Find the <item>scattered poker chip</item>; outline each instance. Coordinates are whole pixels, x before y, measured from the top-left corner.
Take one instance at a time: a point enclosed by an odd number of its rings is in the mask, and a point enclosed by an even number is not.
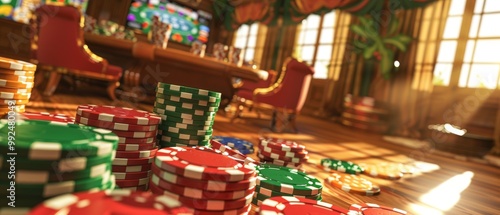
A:
[[[230,147],[233,148],[240,150],[249,149],[253,149],[254,144],[246,140],[232,137],[222,136],[213,136],[212,139],[216,140],[221,143]]]
[[[308,154],[309,153],[305,150],[301,151],[302,152],[297,152],[283,151],[271,148],[265,146],[259,145],[258,148],[262,151],[271,154],[275,154],[279,156],[279,157],[296,158],[303,158],[307,156]]]
[[[211,96],[218,98],[221,98],[221,93],[202,89],[194,88],[183,86],[171,84],[168,84],[159,82],[157,85],[157,88],[160,88],[164,90],[162,91],[168,91],[185,92],[192,93],[196,95]],[[161,92],[161,90],[156,90],[159,92]]]
[[[260,138],[260,145],[262,145],[267,147],[276,149],[281,151],[300,152],[304,150],[306,146],[301,145],[294,141],[287,140],[276,138]]]
[[[118,143],[121,144],[149,144],[154,143],[156,139],[155,137],[141,138],[135,138],[123,137],[119,137]]]
[[[377,204],[369,203],[364,203],[360,204],[352,204],[349,209],[349,214],[358,215],[369,215],[382,214],[401,215],[408,214],[407,212],[401,209],[388,207],[386,206],[381,206]]]
[[[162,119],[158,115],[144,111],[128,108],[122,107],[108,106],[86,105],[82,105],[77,108],[77,115],[85,118],[108,122],[123,123],[134,125],[156,125],[160,123]]]
[[[171,183],[162,179],[158,175],[153,174],[151,178],[151,183],[155,184],[157,187],[179,195],[196,199],[202,199],[225,200],[234,200],[243,198],[246,196],[251,195],[254,191],[254,187],[246,190],[228,191],[211,191],[199,189],[194,188]]]
[[[53,182],[70,181],[79,180],[89,178],[94,178],[98,176],[102,175],[108,171],[111,171],[111,165],[106,163],[102,163],[104,164],[99,164],[80,171],[65,172],[61,172],[52,170],[31,170],[17,169],[15,174],[16,176],[16,184],[45,184]],[[7,175],[7,170],[2,170],[0,173]]]
[[[70,116],[63,114],[55,114],[44,112],[37,112],[39,113],[33,112],[25,112],[19,114],[18,119],[27,120],[40,120],[51,121],[67,123],[72,123],[74,122],[74,118]]]
[[[333,173],[331,176],[325,179],[329,184],[344,191],[364,195],[371,196],[380,193],[380,188],[372,183],[372,182],[359,176],[355,175],[345,174]]]
[[[150,157],[140,158],[115,158],[112,163],[113,165],[118,166],[126,166],[141,165],[150,164],[152,163],[154,159],[154,155]]]
[[[116,180],[129,180],[136,179],[147,178],[151,176],[152,172],[150,171],[145,171],[143,172],[131,172],[127,173],[113,172],[114,177],[115,175]]]
[[[140,172],[149,171],[151,168],[151,164],[145,164],[141,165],[125,166],[119,166],[113,165],[112,167],[112,171],[115,172],[123,172],[121,173],[128,172]]]
[[[235,158],[238,160],[236,161],[241,161],[245,164],[253,163],[254,164],[259,165],[260,163],[251,158],[246,156],[238,151],[236,151],[229,147],[225,145],[214,139],[212,139],[211,141],[210,139],[210,144],[211,148],[218,150],[222,152],[222,154],[227,155],[233,158]]]
[[[69,156],[70,158],[75,157],[107,155],[112,153],[117,148],[118,137],[109,130],[80,125],[57,122],[30,120],[18,120],[16,123],[16,150],[17,156],[22,156],[32,160],[56,160],[65,158]],[[8,120],[0,120],[0,133],[6,133],[10,130]],[[0,136],[0,142],[8,142],[5,136]],[[7,150],[8,145],[0,144],[0,149]]]
[[[60,173],[76,171],[85,170],[93,166],[105,163],[111,163],[114,157],[114,153],[109,153],[111,154],[98,156],[88,157],[70,157],[58,160],[35,160],[23,158],[20,157],[16,158],[16,168],[28,170],[32,170],[49,169],[60,172]],[[10,165],[6,162],[0,162],[0,169],[5,170],[9,169]],[[0,157],[2,160],[7,159],[7,157],[1,156]]]
[[[276,160],[280,160],[286,162],[297,163],[301,163],[306,162],[309,158],[310,157],[296,158],[286,157],[279,154],[265,152],[265,151],[260,150],[259,152],[258,153],[263,156],[269,158]],[[260,147],[258,148],[260,149]]]
[[[87,214],[152,214],[156,215],[179,214],[192,214],[193,210],[184,206],[178,201],[169,197],[161,195],[156,195],[149,192],[139,192],[141,191],[121,190],[107,191],[83,192],[63,195],[47,200],[33,209],[29,215],[47,215],[66,214],[70,215]]]
[[[259,214],[285,214],[289,215],[312,214],[337,214],[339,215],[344,214],[348,214],[348,210],[333,205],[328,203],[309,199],[303,198],[291,197],[284,196],[280,197],[274,197],[264,200],[260,205]]]
[[[204,147],[196,147],[192,148],[186,147],[173,147],[169,148],[165,148],[158,151],[154,162],[156,166],[167,171],[175,173],[189,178],[211,180],[234,181],[239,181],[253,177],[255,173],[255,169],[250,166],[241,164],[236,161],[221,154],[210,152],[212,149]]]
[[[158,131],[149,131],[145,132],[139,131],[140,132],[128,131],[124,131],[110,130],[114,133],[120,137],[135,138],[151,138],[156,136],[157,132]]]
[[[156,148],[156,142],[151,142],[153,143],[139,144],[118,144],[117,149],[119,151],[130,151],[147,150],[151,150],[155,148]]]
[[[116,186],[121,187],[135,187],[145,185],[149,182],[149,177],[145,177],[147,178],[133,179],[116,179],[115,184],[116,182]]]
[[[151,183],[150,186],[151,191],[156,194],[162,194],[168,196],[177,200],[181,202],[187,206],[191,208],[203,210],[216,211],[235,209],[242,208],[251,203],[252,198],[253,194],[251,194],[242,198],[234,200],[222,200],[202,199],[198,199],[182,196],[162,189],[158,187],[153,183]]]
[[[371,164],[361,163],[358,165],[364,169],[364,174],[380,178],[396,180],[401,178],[403,175],[402,168],[402,164],[394,163],[383,163]]]
[[[264,164],[256,167],[257,172],[257,184],[258,186],[274,190],[279,192],[297,195],[315,195],[321,193],[323,186],[321,182],[314,177],[290,168]]]
[[[227,191],[246,190],[250,189],[256,185],[256,178],[252,178],[245,180],[238,181],[232,182],[219,181],[209,180],[202,180],[184,177],[161,169],[153,164],[151,168],[152,172],[160,178],[171,183],[180,185],[181,186],[187,186],[198,189],[212,191]]]
[[[325,158],[320,161],[320,167],[326,171],[328,171],[335,170],[335,171],[347,173],[352,174],[358,174],[363,172],[364,171],[362,167],[354,163],[349,161],[338,160],[327,158]]]
[[[290,194],[278,192],[270,189],[259,187],[261,186],[256,186],[255,191],[256,194],[261,194],[261,196],[260,197],[265,197],[265,199],[272,197],[279,196],[291,196],[310,199],[317,200],[321,197],[321,194],[312,195],[308,196],[303,196]],[[257,198],[261,200],[264,200],[258,196]]]
[[[116,157],[119,158],[146,158],[153,157],[156,153],[159,150],[156,148],[151,150],[137,151],[117,151],[116,153]]]
[[[157,129],[157,125],[135,125],[123,123],[112,122],[102,121],[90,119],[77,115],[75,119],[76,123],[83,124],[96,127],[104,128],[112,130],[122,131],[147,132],[154,131]]]
[[[16,70],[35,71],[36,69],[36,65],[27,62],[11,59],[3,57],[0,57],[0,68],[12,70]]]

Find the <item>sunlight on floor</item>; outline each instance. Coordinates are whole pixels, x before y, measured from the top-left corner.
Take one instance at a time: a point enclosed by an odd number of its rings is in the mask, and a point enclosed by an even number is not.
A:
[[[460,194],[469,186],[474,175],[474,172],[467,171],[463,173],[455,176],[442,183],[436,187],[420,197],[420,201],[428,205],[441,210],[446,211],[453,207],[460,199]]]

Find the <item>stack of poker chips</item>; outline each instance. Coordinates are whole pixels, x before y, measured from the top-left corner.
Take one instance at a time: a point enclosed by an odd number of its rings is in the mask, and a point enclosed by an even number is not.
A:
[[[2,177],[0,181],[0,192],[4,198],[13,195],[16,208],[31,208],[50,197],[81,191],[115,189],[114,177],[111,173],[111,164],[115,154],[118,141],[118,137],[110,131],[87,126],[50,121],[30,120],[17,120],[13,126],[12,121],[6,120],[0,120],[0,133],[5,134],[0,136],[0,149],[4,152],[16,153],[17,155],[1,154],[0,170]],[[15,130],[15,145],[8,133]],[[0,206],[0,211],[8,213],[6,206]]]
[[[227,146],[228,146],[234,150],[236,150],[243,154],[253,154],[254,152],[254,144],[246,140],[238,138],[225,136],[213,136],[212,139],[217,141]]]
[[[156,98],[153,112],[161,116],[162,120],[159,130],[158,138],[160,147],[185,146],[204,146],[208,145],[213,131],[212,127],[221,98],[221,93],[205,90],[170,84],[158,83],[156,93]]]
[[[112,191],[82,192],[58,196],[47,201],[30,211],[29,215],[45,215],[68,214],[92,214],[96,215],[105,214],[193,214],[192,210],[184,206],[177,200],[164,196],[157,195],[146,192],[123,190],[116,190]]]
[[[274,197],[264,200],[260,206],[257,210],[261,215],[270,214],[290,214],[291,211],[294,214],[321,214],[340,215],[351,214],[348,210],[328,203],[318,201],[305,198],[284,196]]]
[[[82,105],[77,108],[75,122],[77,123],[111,130],[114,133],[119,137],[116,156],[112,163],[112,171],[116,178],[116,186],[121,189],[136,190],[147,190],[151,172],[151,164],[158,149],[156,145],[156,138],[158,126],[161,120],[159,116],[148,112],[129,108],[109,106]]]
[[[8,113],[9,111],[18,113],[25,111],[25,106],[29,101],[34,83],[34,74],[36,69],[36,65],[25,62],[2,57],[0,57],[0,116]]]
[[[244,214],[248,212],[251,207],[251,201],[254,193],[256,180],[255,175],[256,173],[253,165],[244,165],[217,150],[205,147],[197,146],[193,147],[172,147],[159,150],[152,166],[153,174],[151,178],[150,188],[153,193],[158,194],[162,194],[178,200],[188,207],[193,208],[196,214]]]
[[[262,164],[256,167],[257,173],[257,184],[253,198],[252,203],[258,206],[266,199],[277,196],[288,196],[305,198],[318,201],[322,200],[321,194],[323,186],[321,181],[312,176],[291,168],[266,164]]]
[[[297,169],[300,169],[302,164],[308,161],[308,151],[305,150],[305,146],[299,144],[294,141],[287,140],[275,138],[260,138],[260,143],[258,147],[258,151],[257,155],[260,159],[262,163],[263,162],[280,166],[284,166]]]

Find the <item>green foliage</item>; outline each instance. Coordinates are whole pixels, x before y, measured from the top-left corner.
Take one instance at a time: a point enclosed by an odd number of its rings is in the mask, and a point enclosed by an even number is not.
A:
[[[380,70],[384,78],[390,78],[394,60],[394,48],[398,49],[403,52],[407,50],[407,46],[413,38],[403,34],[396,34],[399,22],[396,17],[392,16],[385,35],[383,35],[378,31],[378,27],[372,19],[360,16],[358,17],[360,21],[360,25],[351,25],[350,29],[362,38],[362,40],[355,40],[353,43],[354,47],[362,54],[363,58],[368,59],[375,57],[376,59],[380,61]]]

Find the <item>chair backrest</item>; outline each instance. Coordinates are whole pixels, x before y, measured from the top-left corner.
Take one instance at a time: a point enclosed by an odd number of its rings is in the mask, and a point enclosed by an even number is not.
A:
[[[86,52],[84,45],[83,30],[81,27],[81,15],[78,9],[72,6],[41,5],[35,12],[35,19],[33,25],[36,35],[33,39],[34,46],[34,57],[40,64],[91,71],[102,71],[102,65],[98,63],[101,59],[97,56],[89,56]]]
[[[271,87],[271,91],[264,95],[254,98],[259,102],[268,104],[278,108],[282,108],[295,111],[296,112],[300,112],[306,100],[311,80],[314,73],[314,69],[304,63],[300,62],[292,58],[288,58],[285,62],[280,75],[275,84]]]
[[[242,80],[242,84],[238,89],[236,93],[236,96],[249,100],[253,100],[253,91],[257,88],[263,88],[270,87],[274,82],[275,84],[277,72],[273,70],[269,70],[271,71],[268,71],[268,76],[266,80],[260,80],[256,82],[247,80]]]

